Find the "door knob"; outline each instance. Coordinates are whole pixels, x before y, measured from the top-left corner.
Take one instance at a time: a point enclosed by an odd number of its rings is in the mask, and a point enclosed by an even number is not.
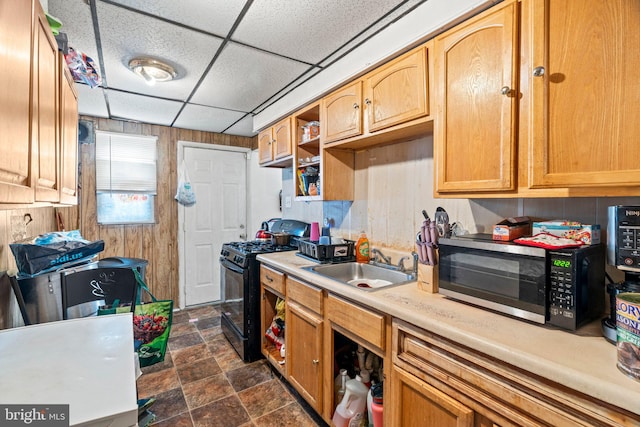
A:
[[[356,103],[354,103],[353,106],[354,109],[358,109],[359,107],[360,106]]]
[[[511,91],[511,89],[507,86],[505,86],[501,88],[501,94],[505,96],[509,96]]]

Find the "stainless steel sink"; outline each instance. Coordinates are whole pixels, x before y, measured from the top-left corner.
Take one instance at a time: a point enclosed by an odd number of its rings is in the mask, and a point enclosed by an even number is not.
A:
[[[351,262],[347,263],[327,264],[305,267],[304,269],[344,284],[352,286],[364,290],[371,291],[391,286],[406,283],[415,280],[413,275],[401,271],[369,264]]]

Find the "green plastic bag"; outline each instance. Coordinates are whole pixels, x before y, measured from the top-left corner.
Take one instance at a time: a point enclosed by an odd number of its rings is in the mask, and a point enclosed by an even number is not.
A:
[[[138,354],[141,367],[149,366],[163,361],[165,356],[172,322],[173,300],[157,300],[151,293],[141,277],[137,269],[133,269],[138,285],[138,289],[133,317],[134,349]],[[98,311],[98,315],[103,315],[121,313],[126,313],[131,311],[130,305],[117,306],[119,301],[115,301],[112,307],[101,307]],[[140,297],[143,290],[150,296],[152,302],[142,302]]]

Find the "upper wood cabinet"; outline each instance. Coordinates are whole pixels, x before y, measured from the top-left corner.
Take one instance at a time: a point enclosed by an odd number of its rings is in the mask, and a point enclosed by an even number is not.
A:
[[[362,82],[358,80],[334,92],[322,100],[321,115],[321,134],[324,143],[327,143],[363,134],[362,122]]]
[[[0,203],[33,203],[35,195],[33,177],[30,166],[30,160],[38,152],[32,153],[38,147],[32,147],[30,136],[30,100],[31,59],[33,6],[32,1],[16,0],[5,0],[0,3],[0,47],[0,112],[0,170]]]
[[[290,160],[292,153],[292,137],[291,118],[287,117],[274,125],[274,126],[266,129],[259,133],[258,138],[259,162],[261,165],[276,161],[280,164],[273,164],[273,166],[287,166],[289,162],[286,164],[282,163],[282,159]]]
[[[35,21],[33,72],[32,142],[38,146],[38,154],[34,172],[36,181],[35,201],[56,202],[60,201],[59,174],[60,161],[59,154],[59,136],[58,131],[59,113],[58,83],[59,79],[58,62],[58,51],[57,44],[51,32],[47,19],[42,10],[38,9]]]
[[[0,23],[3,29],[0,35],[0,45],[7,47],[0,50],[0,113],[0,208],[13,208],[18,204],[28,204],[36,202],[77,204],[77,128],[78,124],[77,99],[73,81],[63,57],[58,51],[58,47],[45,15],[38,1],[7,0],[0,3]]]
[[[74,81],[68,68],[64,63],[63,55],[59,53],[59,71],[61,75],[60,82],[60,110],[59,114],[60,144],[60,203],[73,204],[77,203],[77,182],[78,160],[78,97]]]
[[[639,81],[640,59],[640,5],[638,1],[619,0],[570,2],[557,0],[529,0],[523,3],[523,14],[528,25],[523,33],[523,51],[532,53],[521,78],[529,91],[527,124],[528,133],[521,133],[521,137],[528,138],[530,157],[530,187],[636,186],[636,192],[640,181],[640,86]]]
[[[640,145],[637,140],[640,129],[640,109],[632,107],[640,103],[640,87],[637,83],[637,73],[640,63],[637,47],[640,43],[640,10],[636,3],[623,0],[571,2],[559,0],[508,0],[444,33],[435,40],[435,74],[438,109],[434,129],[436,176],[435,195],[442,197],[561,197],[584,196],[636,196],[640,190]]]
[[[428,127],[421,121],[416,123],[417,119],[427,118],[429,114],[428,55],[430,42],[401,56],[378,68],[361,78],[335,91],[322,99],[320,119],[323,143],[344,148],[361,148],[368,145],[391,142],[420,133],[427,133]]]
[[[434,49],[435,61],[435,90],[438,101],[434,138],[436,157],[436,191],[461,192],[514,190],[516,183],[516,137],[518,68],[518,26],[517,3],[508,1],[476,17],[467,21],[435,39]]]
[[[429,114],[426,57],[426,49],[421,47],[381,67],[368,75],[365,81],[365,97],[364,102],[368,120],[367,124],[368,130],[372,132],[409,121]]]

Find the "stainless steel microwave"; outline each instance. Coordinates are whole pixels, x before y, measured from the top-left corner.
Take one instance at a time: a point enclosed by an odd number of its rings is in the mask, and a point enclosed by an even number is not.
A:
[[[439,292],[448,297],[538,323],[549,324],[566,329],[573,330],[601,315],[604,309],[605,297],[605,253],[603,245],[592,245],[571,249],[559,249],[549,250],[506,242],[492,241],[491,235],[478,234],[439,239]]]

